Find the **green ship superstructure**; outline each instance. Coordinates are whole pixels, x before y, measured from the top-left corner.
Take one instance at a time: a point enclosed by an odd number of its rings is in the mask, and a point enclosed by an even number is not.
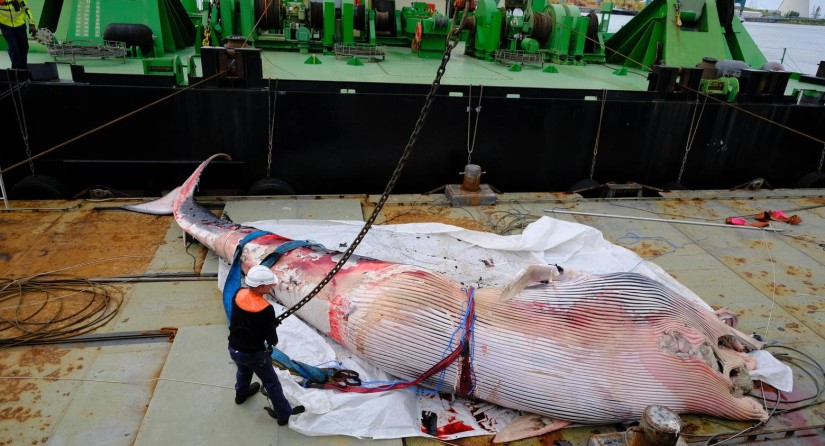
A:
[[[397,185],[405,192],[428,190],[451,181],[468,161],[496,167],[485,171],[486,179],[501,191],[562,190],[581,182],[632,181],[658,187],[719,188],[761,178],[776,186],[804,186],[823,182],[821,157],[825,146],[825,80],[788,72],[766,59],[733,12],[732,0],[654,0],[616,33],[609,32],[613,4],[606,2],[586,15],[570,2],[478,0],[441,3],[343,0],[297,1],[95,0],[31,1],[41,31],[32,47],[30,73],[0,72],[0,79],[20,87],[21,95],[0,104],[0,112],[15,117],[15,107],[50,108],[62,117],[59,121],[28,120],[1,155],[0,166],[19,166],[5,174],[9,185],[26,177],[20,160],[72,140],[70,145],[40,158],[39,173],[55,178],[75,192],[97,183],[146,194],[171,186],[179,163],[194,163],[217,151],[234,155],[220,188],[246,194],[259,179],[277,179],[277,192],[324,193],[377,191],[385,177],[360,175],[364,165],[373,163],[377,172],[391,171],[438,69],[448,41],[457,40],[420,142],[421,158],[408,166],[411,172]],[[117,127],[96,127],[128,115]],[[147,181],[144,173],[153,169],[163,172]],[[95,135],[75,141],[77,135],[91,129]]]

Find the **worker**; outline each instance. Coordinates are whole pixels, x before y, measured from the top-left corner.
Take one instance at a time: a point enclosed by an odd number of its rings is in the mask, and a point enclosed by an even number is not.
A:
[[[253,373],[261,379],[265,392],[271,403],[271,407],[267,408],[270,415],[277,419],[278,425],[282,426],[287,425],[290,416],[304,412],[304,406],[291,407],[284,394],[273,367],[271,357],[271,350],[278,342],[276,330],[277,324],[274,309],[263,296],[268,293],[277,282],[275,274],[266,266],[256,265],[249,269],[245,278],[246,287],[238,290],[233,299],[230,319],[229,354],[237,366],[235,404],[241,404],[256,393],[261,387],[259,383],[251,383]]]
[[[26,0],[0,0],[0,29],[3,39],[7,42],[12,69],[27,70],[27,56],[29,47],[26,32],[26,25],[27,21],[30,35],[35,36],[37,31],[31,11]]]

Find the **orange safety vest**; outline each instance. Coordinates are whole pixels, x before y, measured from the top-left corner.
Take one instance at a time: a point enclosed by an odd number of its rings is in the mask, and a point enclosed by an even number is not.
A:
[[[242,288],[236,293],[235,301],[238,307],[248,312],[256,313],[261,311],[270,305],[261,295],[248,288]]]
[[[17,27],[25,25],[27,19],[31,25],[35,23],[34,19],[26,0],[18,0],[14,2],[11,0],[0,0],[0,24],[1,24],[11,27]],[[16,7],[14,3],[18,4]]]

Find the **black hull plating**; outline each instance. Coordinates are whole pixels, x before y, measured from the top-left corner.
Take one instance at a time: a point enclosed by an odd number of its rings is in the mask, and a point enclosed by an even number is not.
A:
[[[193,166],[215,152],[229,153],[234,160],[211,166],[202,183],[202,188],[243,194],[255,180],[265,176],[269,136],[270,102],[274,102],[275,125],[273,147],[272,176],[287,180],[298,194],[381,193],[412,131],[429,86],[272,80],[265,89],[229,89],[207,88],[189,90],[63,147],[35,161],[36,174],[55,176],[76,193],[94,185],[154,196],[179,184]],[[685,155],[692,119],[702,117],[687,158],[681,183],[692,189],[730,188],[761,176],[774,187],[793,187],[803,175],[817,170],[823,147],[818,143],[747,113],[752,113],[820,139],[825,139],[825,107],[788,104],[737,104],[737,109],[714,101],[666,100],[656,93],[608,91],[600,126],[601,90],[515,89],[484,87],[472,161],[487,171],[481,180],[504,192],[561,191],[589,176],[597,133],[599,137],[594,176],[597,181],[633,181],[657,187],[677,180]],[[177,91],[169,88],[34,82],[23,88],[22,95],[32,153],[37,154]],[[395,193],[419,193],[462,181],[459,173],[467,162],[467,87],[442,86]],[[8,96],[0,102],[0,109],[7,120],[0,166],[5,168],[26,158],[22,137],[14,127],[14,105]],[[4,174],[7,188],[31,172],[26,165]],[[477,105],[478,88],[473,89],[473,106]],[[342,88],[355,90],[355,94],[341,94]],[[462,90],[464,98],[448,95]]]

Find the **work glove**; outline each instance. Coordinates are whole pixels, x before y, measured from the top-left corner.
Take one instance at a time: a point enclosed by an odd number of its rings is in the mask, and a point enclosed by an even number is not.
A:
[[[29,32],[33,38],[34,36],[35,38],[37,31],[37,29],[35,25],[31,23],[29,25]]]

